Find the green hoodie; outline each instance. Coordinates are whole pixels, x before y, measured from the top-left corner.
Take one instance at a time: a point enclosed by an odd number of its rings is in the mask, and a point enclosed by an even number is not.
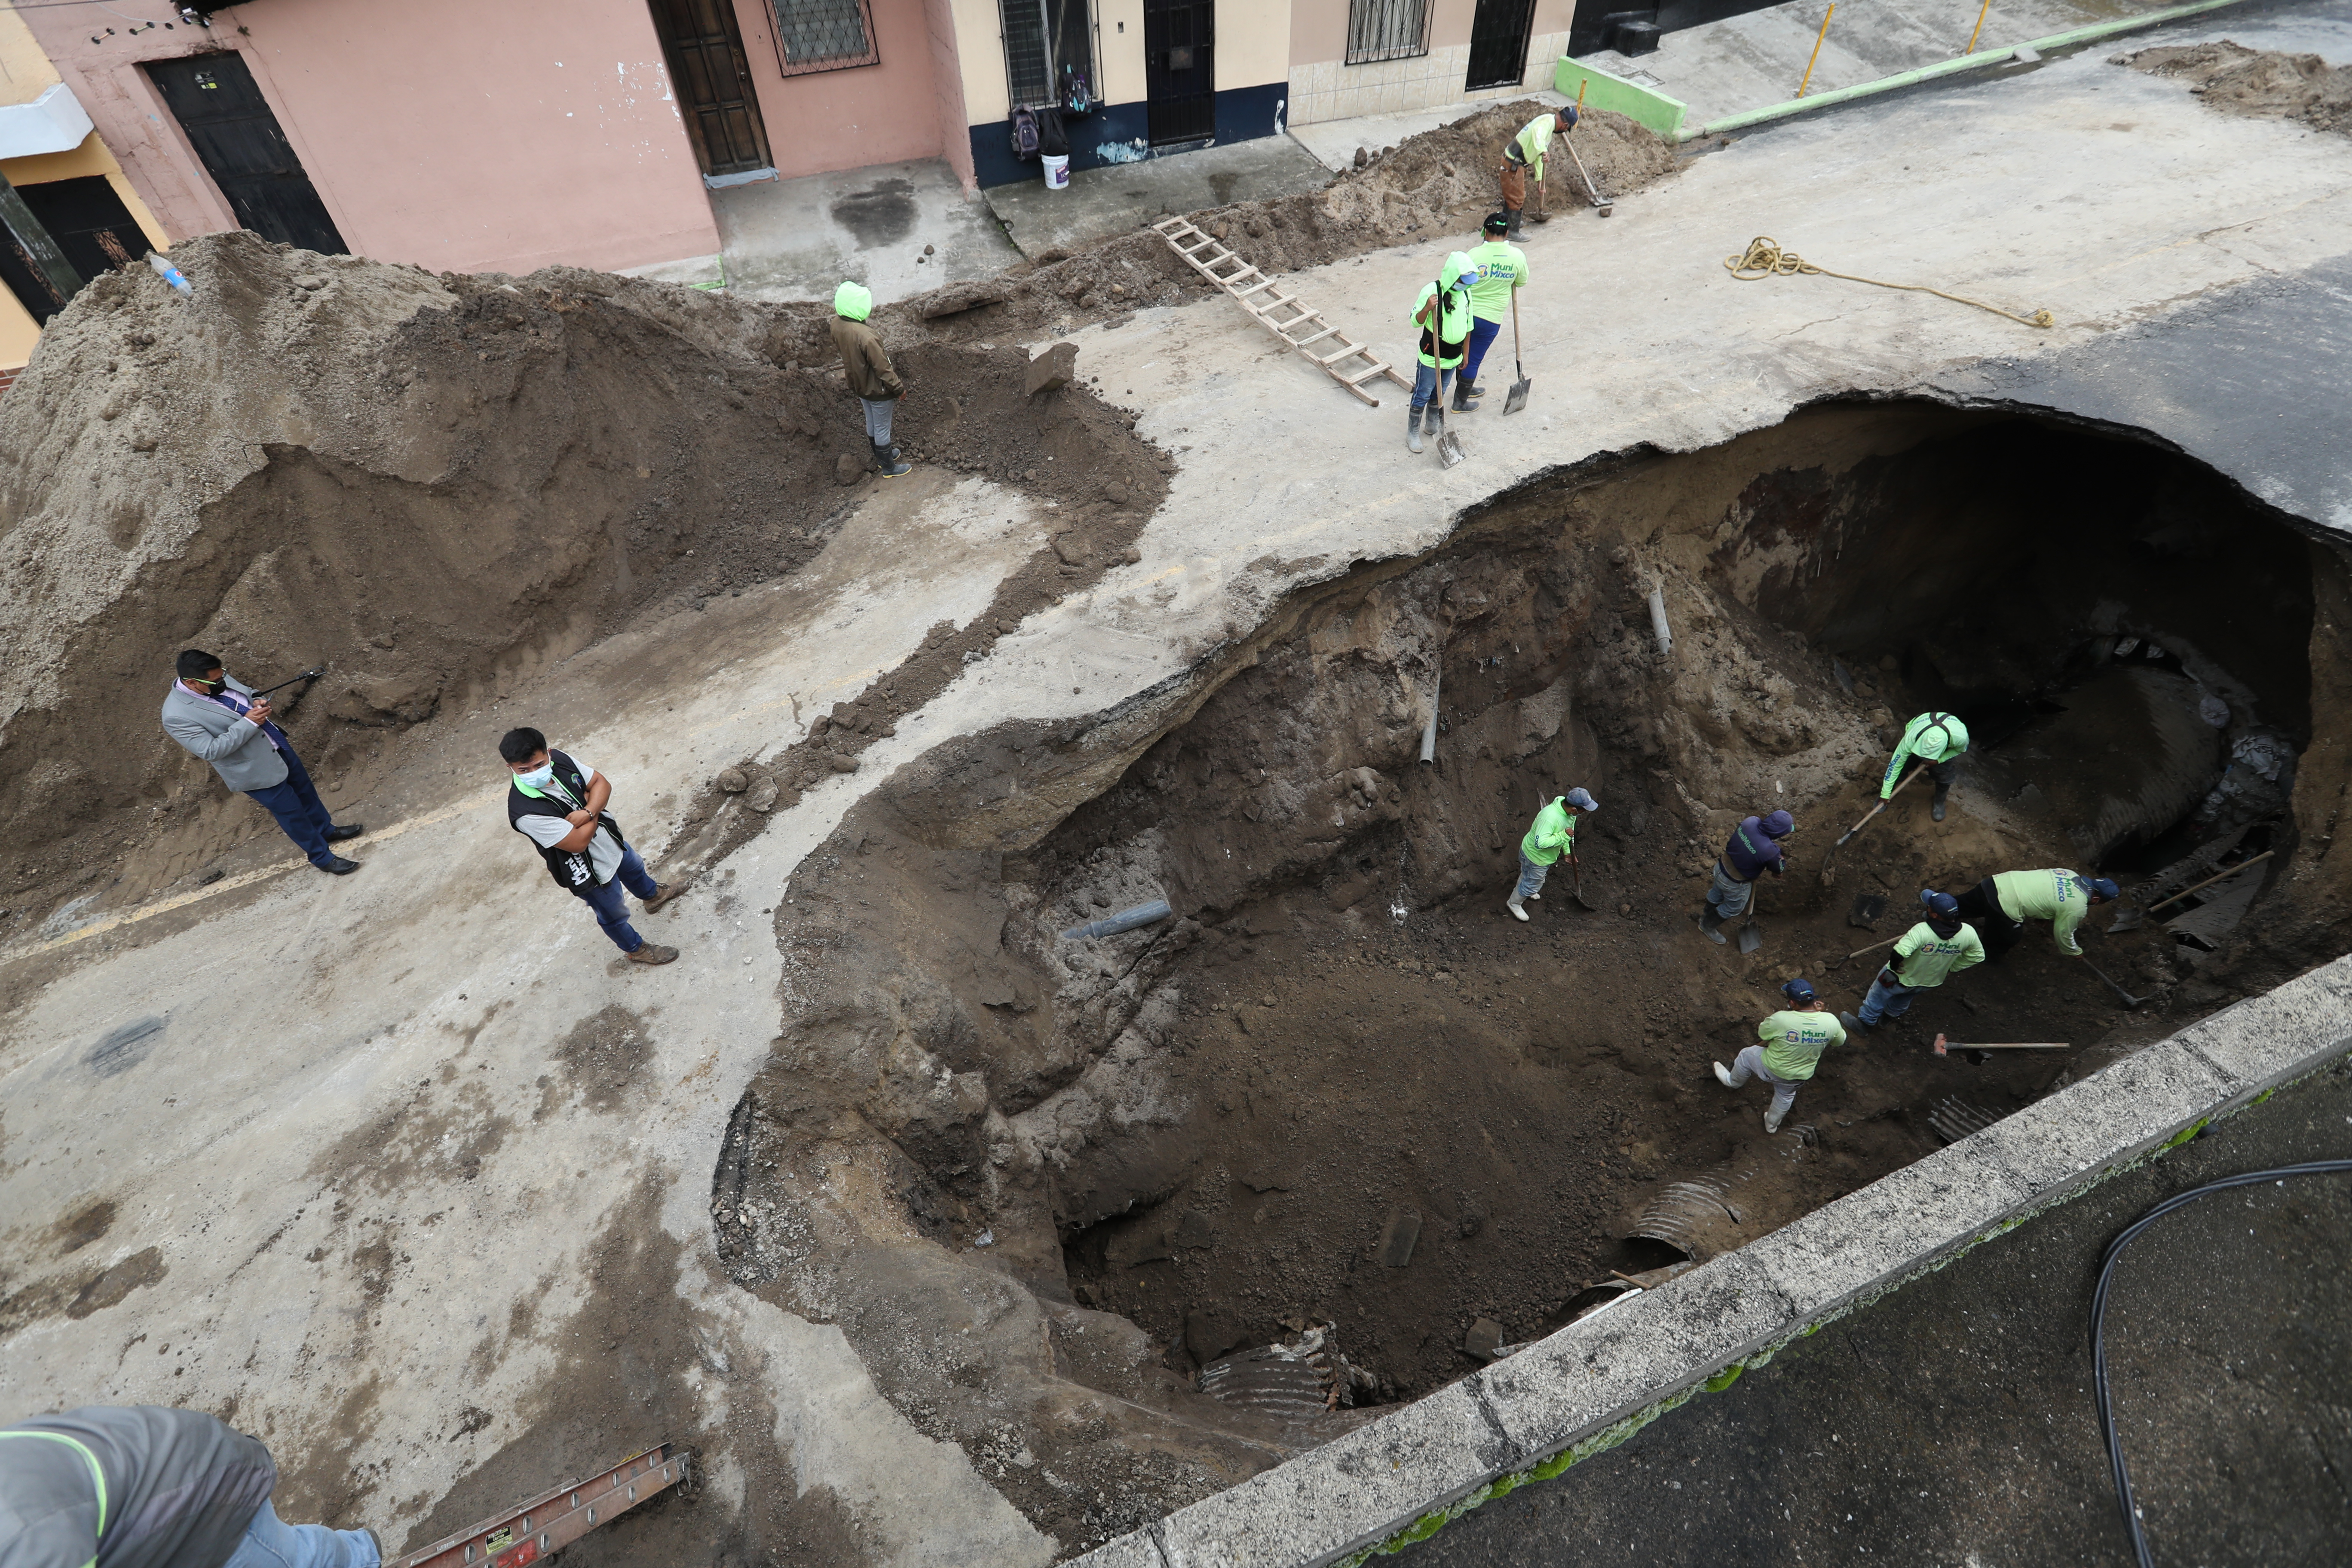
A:
[[[2053,936],[2061,952],[2069,956],[2080,956],[2083,951],[2074,935],[2089,911],[2088,895],[2078,874],[2064,868],[1999,873],[1992,878],[2000,908],[2011,920],[2048,919],[2053,921]]]
[[[1913,758],[1931,765],[1958,756],[1967,751],[1969,738],[1965,725],[1953,714],[1931,710],[1911,720],[1895,747],[1882,783],[1882,800],[1889,798],[1900,783],[1906,761]]]
[[[1472,322],[1469,283],[1476,270],[1465,253],[1456,252],[1447,255],[1439,276],[1444,289],[1444,304],[1441,307],[1439,337],[1449,351],[1442,361],[1426,351],[1416,350],[1420,364],[1435,368],[1452,369],[1462,365],[1466,353],[1466,341]],[[1433,296],[1438,292],[1438,281],[1423,285],[1409,318],[1419,331],[1427,330],[1423,316]]]
[[[1521,852],[1528,860],[1538,865],[1549,866],[1556,863],[1563,853],[1574,853],[1574,836],[1579,816],[1566,809],[1563,796],[1558,796],[1542,807],[1522,840]]]

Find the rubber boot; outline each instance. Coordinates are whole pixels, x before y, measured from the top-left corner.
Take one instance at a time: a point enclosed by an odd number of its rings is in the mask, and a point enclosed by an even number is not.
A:
[[[1451,405],[1454,412],[1475,412],[1477,400],[1483,396],[1483,391],[1465,381],[1457,375],[1454,397]]]
[[[1867,1031],[1874,1026],[1865,1023],[1853,1012],[1842,1010],[1835,1015],[1842,1026],[1849,1031]]]
[[[1775,1105],[1768,1110],[1763,1118],[1764,1130],[1769,1133],[1776,1133],[1780,1129],[1785,1118],[1787,1108]]]
[[[1940,823],[1946,819],[1948,800],[1949,793],[1948,786],[1939,786],[1934,795],[1931,805],[1931,820]]]
[[[1506,238],[1516,241],[1522,237],[1524,209],[1508,209],[1509,222]]]
[[[1507,900],[1507,909],[1517,920],[1524,922],[1530,919],[1519,899],[1515,895]]]
[[[875,463],[882,478],[903,477],[911,472],[911,465],[900,460],[896,446],[887,447],[876,442],[873,447]]]
[[[1719,945],[1726,944],[1727,940],[1720,931],[1724,920],[1713,905],[1704,906],[1699,919],[1701,931],[1712,942]]]
[[[1423,412],[1422,408],[1415,407],[1409,410],[1408,435],[1407,446],[1410,452],[1419,454],[1425,450],[1422,436]]]
[[[1727,1088],[1736,1088],[1730,1072],[1721,1062],[1713,1062],[1712,1066],[1715,1077],[1719,1083]]]

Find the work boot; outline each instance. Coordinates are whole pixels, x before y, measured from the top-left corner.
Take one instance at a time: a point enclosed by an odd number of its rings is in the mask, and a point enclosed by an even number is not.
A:
[[[1414,454],[1420,454],[1425,450],[1422,437],[1423,410],[1418,406],[1409,410],[1408,435],[1408,450]]]
[[[873,443],[874,460],[882,478],[903,477],[911,472],[911,466],[902,461],[895,446],[886,447],[878,443]]]
[[[1948,786],[1939,786],[1935,793],[1931,804],[1931,820],[1940,823],[1946,819],[1948,800],[1949,793]]]
[[[1729,1070],[1718,1061],[1711,1064],[1717,1080],[1726,1088],[1737,1088]]]
[[[1867,1032],[1874,1027],[1860,1019],[1853,1012],[1840,1010],[1836,1016],[1842,1026],[1848,1030]]]
[[[323,833],[322,837],[330,843],[348,840],[362,835],[365,830],[363,825],[353,823],[331,826]]]
[[[1769,1109],[1763,1118],[1764,1128],[1768,1134],[1776,1133],[1780,1129],[1785,1118],[1787,1108],[1776,1104]]]
[[[669,884],[657,886],[656,893],[653,897],[643,900],[643,908],[647,913],[656,912],[688,889],[690,885],[690,879],[681,879]]]
[[[1521,237],[1524,214],[1523,209],[1508,209],[1509,221],[1506,238],[1516,240]]]
[[[1524,922],[1528,921],[1529,917],[1518,897],[1515,895],[1507,900],[1507,908],[1515,919]]]
[[[1727,940],[1721,932],[1723,919],[1713,905],[1703,907],[1699,919],[1700,930],[1710,941],[1719,945],[1726,944]]]
[[[649,965],[667,964],[679,956],[677,948],[646,942],[626,955],[629,962]]]
[[[1457,377],[1452,408],[1459,412],[1475,412],[1476,401],[1483,396],[1483,390]]]
[[[360,863],[347,858],[336,857],[318,868],[327,873],[340,876],[351,874],[360,868]]]

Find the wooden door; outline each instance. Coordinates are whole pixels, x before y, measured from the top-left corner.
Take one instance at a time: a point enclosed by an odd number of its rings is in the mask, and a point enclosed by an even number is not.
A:
[[[1465,92],[1520,84],[1525,77],[1535,0],[1476,0],[1465,86]]]
[[[243,227],[273,241],[326,254],[347,254],[348,248],[239,53],[225,51],[148,63],[143,67]]]
[[[772,157],[748,66],[734,0],[651,0],[651,9],[675,92],[702,173],[710,176],[772,169]]]
[[[1199,141],[1213,137],[1215,127],[1213,53],[1214,0],[1145,0],[1144,10],[1149,140],[1155,146]]]
[[[143,232],[104,176],[85,176],[17,187],[17,194],[78,275],[86,281],[144,255],[150,247]],[[37,321],[44,324],[68,302],[57,281],[37,266],[13,235],[0,234],[0,278]]]

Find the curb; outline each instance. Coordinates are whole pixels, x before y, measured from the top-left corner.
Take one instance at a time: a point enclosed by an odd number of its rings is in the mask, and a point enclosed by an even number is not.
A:
[[[1421,1540],[1468,1510],[1615,1445],[1701,1391],[1719,1391],[1790,1343],[2194,1135],[2209,1124],[2352,1052],[2352,954],[2201,1021],[1775,1232],[1333,1441],[1072,1561],[1091,1568],[1323,1568]]]

